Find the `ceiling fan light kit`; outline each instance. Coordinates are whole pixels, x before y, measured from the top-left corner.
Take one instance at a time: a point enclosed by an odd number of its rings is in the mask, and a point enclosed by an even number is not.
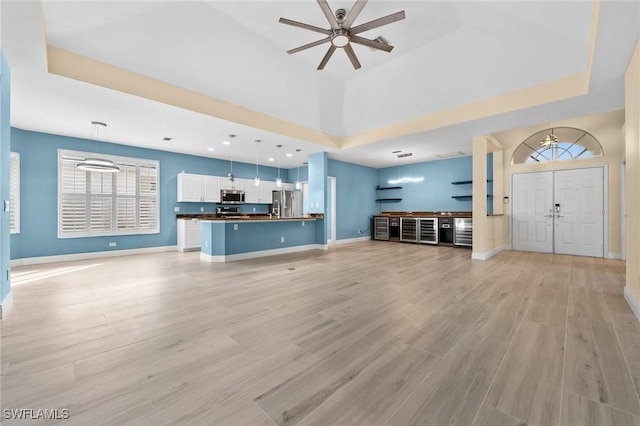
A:
[[[329,23],[331,28],[325,29],[285,18],[280,18],[279,22],[285,24],[324,34],[328,37],[287,51],[287,53],[292,54],[329,42],[331,45],[319,65],[317,69],[322,71],[337,48],[344,49],[355,70],[360,69],[361,65],[351,45],[352,43],[366,46],[374,50],[381,50],[389,53],[394,48],[380,36],[373,40],[358,36],[359,33],[383,26],[400,20],[405,19],[405,12],[401,11],[365,23],[354,27],[352,25],[366,4],[368,0],[357,0],[353,6],[348,12],[343,9],[338,9],[333,13],[326,0],[317,0],[318,3]]]

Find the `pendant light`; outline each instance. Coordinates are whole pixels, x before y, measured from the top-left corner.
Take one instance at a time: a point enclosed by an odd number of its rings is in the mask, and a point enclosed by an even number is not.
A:
[[[115,173],[120,171],[120,168],[114,164],[111,160],[96,158],[87,158],[79,162],[76,167],[80,170],[93,172],[110,173]],[[99,132],[100,128],[106,128],[107,124],[102,122],[92,121],[91,123],[95,129],[95,140],[99,142],[100,141]]]
[[[260,183],[258,160],[258,148],[257,150],[258,144],[262,141],[260,140],[255,140],[256,146],[256,175],[254,179],[254,185],[259,187]]]
[[[233,183],[235,180],[235,176],[233,173],[233,161],[232,142],[236,135],[232,134],[229,135],[230,156],[230,173],[228,173],[228,175],[229,181]]]
[[[299,153],[302,150],[300,149],[296,149],[296,153],[297,171],[297,179],[295,183],[295,188],[298,192],[299,191],[301,190],[300,173]]]
[[[281,188],[282,186],[282,180],[280,176],[280,158],[278,158],[278,176],[276,180],[276,186],[277,188]],[[276,145],[277,148],[282,148],[283,145]]]
[[[559,140],[557,136],[552,133],[552,128],[551,130],[549,124],[548,127],[548,131],[546,135],[540,140],[539,144],[543,147],[548,148],[552,145],[557,145]]]

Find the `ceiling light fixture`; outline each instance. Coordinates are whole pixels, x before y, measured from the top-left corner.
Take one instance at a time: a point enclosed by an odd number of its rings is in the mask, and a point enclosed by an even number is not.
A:
[[[80,170],[93,172],[110,173],[115,173],[120,171],[120,168],[114,164],[111,160],[95,158],[87,158],[82,161],[78,163],[76,167]],[[102,122],[92,121],[91,123],[95,129],[95,140],[100,142],[99,134],[100,128],[106,128],[107,124]]]
[[[170,141],[173,139],[170,137],[165,137],[161,140],[166,141]]]
[[[557,136],[553,134],[553,129],[550,129],[550,127],[548,124],[548,131],[546,135],[540,140],[539,145],[548,148],[553,145],[557,145],[559,140]]]
[[[211,152],[215,151],[215,148],[211,147],[207,149],[209,150],[207,151],[211,151]]]
[[[254,179],[254,184],[255,186],[259,186],[260,184],[259,169],[258,162],[258,144],[262,141],[258,139],[256,141],[255,139],[256,147],[256,175]]]

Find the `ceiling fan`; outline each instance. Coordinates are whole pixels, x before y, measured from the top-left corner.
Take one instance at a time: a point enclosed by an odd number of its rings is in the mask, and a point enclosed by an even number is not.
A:
[[[371,48],[389,52],[393,49],[393,46],[376,40],[372,40],[358,36],[357,34],[404,19],[406,14],[403,10],[356,26],[352,26],[354,22],[366,4],[368,0],[357,0],[348,13],[343,9],[338,9],[333,13],[326,0],[317,0],[318,3],[330,25],[329,29],[322,28],[280,17],[279,22],[285,24],[324,34],[328,37],[287,51],[287,53],[292,54],[326,43],[332,43],[317,69],[323,69],[337,48],[342,48],[346,53],[354,68],[359,69],[361,65],[350,43],[360,44]]]

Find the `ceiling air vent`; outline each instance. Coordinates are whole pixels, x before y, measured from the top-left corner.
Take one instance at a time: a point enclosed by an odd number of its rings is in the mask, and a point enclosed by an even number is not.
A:
[[[384,37],[382,36],[378,36],[377,38],[373,39],[373,40],[386,45],[390,45],[389,41]],[[379,49],[370,48],[370,50],[375,51]]]
[[[403,154],[398,154],[397,157],[400,158],[412,156],[412,153],[401,153]]]
[[[456,157],[463,156],[467,155],[465,153],[460,151],[455,151],[457,152],[453,152],[441,154],[436,155],[436,157],[443,159],[446,158],[451,158]]]

